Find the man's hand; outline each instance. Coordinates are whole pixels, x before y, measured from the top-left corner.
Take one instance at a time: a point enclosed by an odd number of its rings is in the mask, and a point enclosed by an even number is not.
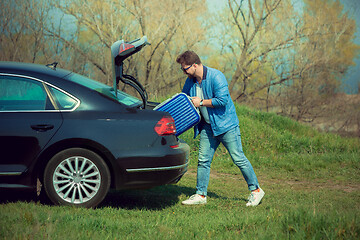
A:
[[[192,97],[192,101],[195,107],[200,107],[200,103],[201,99],[200,97]]]

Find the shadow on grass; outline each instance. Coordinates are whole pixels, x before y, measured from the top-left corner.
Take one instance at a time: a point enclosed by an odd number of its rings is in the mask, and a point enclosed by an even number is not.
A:
[[[179,199],[180,195],[184,195],[188,197],[195,193],[195,189],[176,185],[167,185],[163,186],[159,186],[154,188],[143,190],[110,191],[109,193],[102,203],[97,208],[106,207],[111,207],[127,209],[136,209],[157,210],[161,210],[170,206],[176,205],[181,201],[186,199]],[[208,195],[213,198],[218,198],[220,197],[216,194],[209,192]]]
[[[190,196],[195,193],[195,188],[186,187],[175,185],[165,185],[149,189],[139,190],[124,190],[120,191],[110,190],[106,197],[97,207],[99,209],[106,207],[128,209],[130,210],[135,209],[160,210],[177,204],[181,201]],[[45,197],[38,197],[35,192],[25,190],[25,191],[13,189],[9,189],[7,190],[0,190],[0,204],[14,203],[19,202],[38,202],[41,204],[50,206],[54,205]],[[219,196],[215,193],[209,192],[208,195],[210,198],[214,198],[228,199],[225,197]],[[186,195],[184,199],[180,199],[180,195]]]
[[[23,202],[34,202],[39,201],[39,200],[35,192],[33,191],[27,190],[7,189],[1,189],[0,192],[0,204],[13,203],[20,201]]]

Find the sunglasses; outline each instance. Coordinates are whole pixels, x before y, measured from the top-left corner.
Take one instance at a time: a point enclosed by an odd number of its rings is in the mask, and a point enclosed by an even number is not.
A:
[[[186,68],[182,68],[181,66],[181,70],[186,73],[187,73],[187,70],[191,68],[193,65],[192,63],[189,67]]]

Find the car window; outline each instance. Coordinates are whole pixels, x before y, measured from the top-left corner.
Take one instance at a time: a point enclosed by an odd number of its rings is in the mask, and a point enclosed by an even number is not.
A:
[[[68,95],[52,87],[49,87],[54,97],[58,107],[61,110],[70,110],[74,108],[76,106],[77,102],[77,101]]]
[[[117,90],[117,98],[115,95],[114,89],[111,87],[107,85],[91,79],[81,75],[75,73],[69,74],[71,75],[66,76],[67,79],[77,83],[94,90],[98,92],[114,99],[120,102],[125,105],[130,106],[137,106],[143,103],[142,102],[137,98],[119,90]]]
[[[42,83],[31,79],[24,78],[13,76],[0,76],[0,111],[23,111],[46,110],[46,105],[47,95]]]
[[[118,89],[117,97],[118,101],[122,102],[124,104],[129,106],[134,105],[138,105],[143,103],[138,99],[126,93],[119,90]],[[111,87],[112,92],[114,92],[112,88]]]

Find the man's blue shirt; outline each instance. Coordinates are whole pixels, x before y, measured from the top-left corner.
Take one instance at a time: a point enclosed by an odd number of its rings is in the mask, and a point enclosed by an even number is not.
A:
[[[204,99],[212,99],[212,104],[214,108],[207,108],[212,129],[215,137],[216,136],[220,135],[239,125],[239,121],[236,112],[235,107],[229,93],[228,84],[226,79],[224,75],[221,71],[209,67],[203,66],[203,78],[201,84],[204,96]],[[192,97],[196,96],[196,78],[187,78],[183,88],[182,92]],[[201,129],[201,124],[199,124],[194,127],[194,138],[198,135]]]

